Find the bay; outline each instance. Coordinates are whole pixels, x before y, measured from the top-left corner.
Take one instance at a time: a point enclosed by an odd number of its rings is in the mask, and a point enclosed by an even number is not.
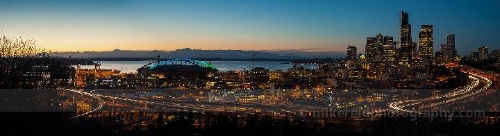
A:
[[[266,69],[273,70],[286,70],[293,67],[290,61],[233,61],[205,61],[206,63],[210,63],[220,71],[238,71],[249,70],[255,67],[262,67]],[[101,64],[100,69],[112,69],[119,70],[123,73],[133,73],[137,72],[137,69],[153,61],[99,61]],[[79,65],[83,69],[93,69],[96,67],[93,65]],[[302,65],[303,67],[313,69],[317,67],[313,65]],[[76,68],[78,66],[74,65],[72,66]],[[98,62],[93,62],[96,63]]]

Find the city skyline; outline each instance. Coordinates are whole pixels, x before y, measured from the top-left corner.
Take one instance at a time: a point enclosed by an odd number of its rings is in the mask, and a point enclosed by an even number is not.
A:
[[[250,136],[281,135],[500,135],[500,46],[497,42],[500,19],[499,1],[492,0],[476,1],[389,0],[385,1],[355,0],[351,1],[327,0],[151,0],[145,1],[123,0],[50,0],[46,1],[26,0],[5,0],[0,3],[0,100],[1,120],[8,124],[3,135],[26,135],[35,132],[40,135],[222,135],[246,135]]]
[[[446,34],[450,33],[457,34],[456,47],[461,55],[467,54],[481,46],[485,45],[492,48],[499,48],[495,41],[495,32],[499,31],[499,27],[488,27],[499,22],[500,11],[495,10],[496,1],[485,1],[481,3],[446,1],[433,2],[429,1],[419,1],[415,2],[401,1],[368,2],[308,1],[251,1],[239,2],[217,1],[191,2],[179,1],[150,1],[146,2],[120,1],[46,1],[42,2],[34,1],[5,1],[0,8],[0,14],[5,18],[0,21],[1,30],[9,36],[18,36],[34,38],[44,48],[54,51],[109,51],[114,49],[133,50],[173,50],[181,48],[194,48],[212,50],[222,49],[245,50],[288,50],[315,51],[344,51],[348,45],[358,46],[358,50],[365,51],[366,38],[379,33],[399,39],[398,15],[402,10],[409,14],[409,22],[412,26],[413,42],[418,42],[418,33],[421,25],[432,25],[434,29],[434,52],[439,50],[438,45],[446,42]],[[384,6],[384,9],[373,9],[372,6]]]

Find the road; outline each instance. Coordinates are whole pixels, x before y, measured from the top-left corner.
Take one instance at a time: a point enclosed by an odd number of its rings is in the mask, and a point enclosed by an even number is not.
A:
[[[99,110],[102,109],[105,104],[105,101],[104,100],[100,98],[100,96],[90,93],[86,92],[78,91],[74,89],[66,89],[64,90],[80,94],[81,95],[83,95],[91,97],[99,101],[99,106],[96,107],[92,109],[91,110],[84,113],[80,114],[77,115],[72,117],[72,119],[75,118],[81,117],[89,114]]]
[[[74,92],[93,97],[102,101],[107,100],[108,104],[113,100],[122,102],[133,109],[142,109],[148,111],[157,111],[166,112],[187,111],[214,112],[239,112],[243,113],[266,112],[270,112],[277,116],[283,116],[285,113],[290,115],[312,111],[320,111],[329,110],[324,107],[319,106],[295,104],[280,105],[276,105],[252,103],[224,102],[213,102],[195,101],[179,99],[155,99],[121,96],[117,94],[107,93],[100,94],[102,93],[92,91],[88,92],[84,92],[73,90],[69,90]],[[438,96],[413,100],[406,100],[391,102],[387,103],[388,107],[380,110],[367,112],[367,114],[375,114],[387,111],[420,112],[419,110],[429,109],[446,104],[453,104],[466,98],[470,98],[487,90],[492,86],[493,82],[491,79],[497,80],[490,75],[468,69],[462,69],[461,71],[468,74],[470,83],[465,86],[458,88],[451,92]],[[82,116],[98,110],[102,108],[102,105],[86,113],[78,116]]]
[[[458,88],[454,91],[446,94],[433,97],[426,98],[414,100],[406,100],[393,102],[389,103],[389,108],[393,110],[407,112],[419,112],[419,110],[427,109],[431,108],[445,104],[450,104],[470,97],[483,92],[491,87],[493,83],[492,80],[486,77],[482,74],[477,72],[471,71],[461,71],[468,74],[469,74],[469,78],[472,82],[462,88]]]

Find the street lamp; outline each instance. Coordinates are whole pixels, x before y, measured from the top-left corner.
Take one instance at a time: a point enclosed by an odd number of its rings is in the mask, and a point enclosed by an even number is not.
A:
[[[243,68],[242,77],[241,76],[243,87],[245,86],[245,74],[246,68],[244,67],[240,67]]]

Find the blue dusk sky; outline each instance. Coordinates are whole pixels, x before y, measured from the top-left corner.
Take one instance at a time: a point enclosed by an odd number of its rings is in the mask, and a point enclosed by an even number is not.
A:
[[[85,50],[98,51],[112,50],[117,48],[125,50],[174,50],[180,48],[251,50],[292,50],[315,51],[345,51],[348,44],[358,46],[358,52],[364,52],[366,37],[374,36],[379,33],[391,36],[397,41],[399,37],[399,12],[406,11],[409,15],[409,20],[412,27],[412,37],[414,42],[418,42],[418,35],[421,25],[429,24],[434,26],[434,51],[439,50],[439,44],[444,43],[446,34],[451,33],[456,34],[456,47],[460,54],[468,54],[482,45],[487,45],[491,50],[499,48],[500,1],[496,0],[384,0],[160,0],[132,0],[45,0],[41,1],[11,0],[2,0],[0,4],[0,27],[5,35],[29,37],[37,40],[44,48],[54,51],[81,51]]]

